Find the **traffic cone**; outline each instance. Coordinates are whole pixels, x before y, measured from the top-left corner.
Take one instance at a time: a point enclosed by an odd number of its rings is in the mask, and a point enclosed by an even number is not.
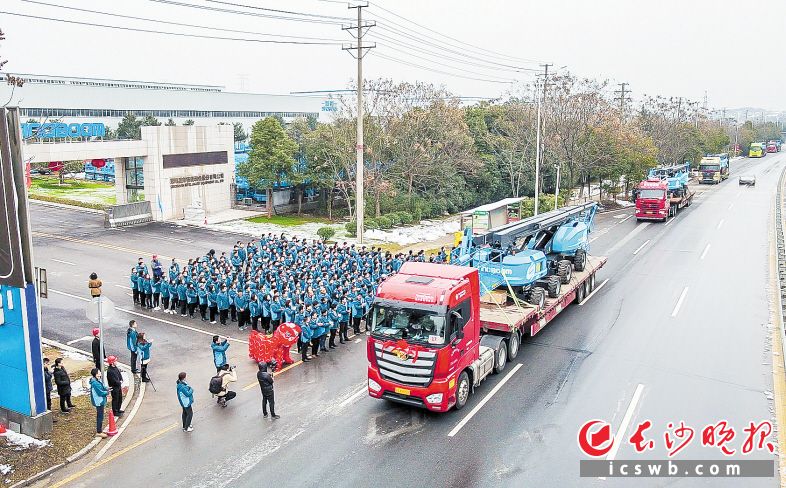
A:
[[[117,434],[118,432],[116,425],[115,418],[113,413],[111,409],[110,408],[109,413],[108,425],[106,433],[109,436],[113,436]]]
[[[2,434],[6,433],[6,428],[1,422],[0,424],[0,434]]]

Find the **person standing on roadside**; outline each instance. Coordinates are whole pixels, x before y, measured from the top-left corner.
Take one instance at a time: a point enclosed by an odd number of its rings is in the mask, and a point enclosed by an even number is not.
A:
[[[220,292],[217,295],[217,306],[221,325],[227,325],[227,320],[229,312],[231,301],[225,285],[222,284]]]
[[[223,341],[220,341],[221,337],[215,334],[212,339],[211,347],[213,355],[214,360],[214,364],[216,368],[217,373],[221,373],[220,372],[223,366],[227,363],[226,352],[230,345],[228,342],[227,338],[223,338]]]
[[[101,297],[101,290],[102,282],[98,278],[97,274],[95,272],[90,274],[88,284],[92,298]]]
[[[50,359],[47,357],[43,357],[43,367],[45,379],[45,383],[46,399],[47,410],[51,410],[51,395],[53,388],[52,384],[53,378],[52,373],[49,368]]]
[[[127,341],[126,345],[131,354],[131,360],[130,365],[132,374],[138,374],[137,363],[137,341],[136,320],[130,320],[127,331]]]
[[[193,417],[193,405],[194,401],[193,392],[193,388],[188,385],[185,380],[187,376],[185,372],[180,372],[176,383],[177,387],[177,396],[182,409],[182,423],[184,432],[191,432],[194,430],[192,425],[191,425]]]
[[[71,392],[72,392],[70,375],[62,364],[62,358],[56,358],[54,365],[54,370],[53,375],[58,393],[61,413],[70,413],[70,409],[75,407],[74,406],[71,400]]]
[[[122,385],[123,381],[122,374],[116,363],[118,359],[114,356],[109,356],[107,359],[108,364],[107,373],[107,382],[111,392],[112,402],[111,404],[113,413],[115,417],[121,417],[124,412],[121,410],[123,397],[122,392]]]
[[[258,365],[259,369],[257,377],[262,393],[262,399],[263,417],[268,418],[267,407],[269,406],[272,419],[279,419],[280,417],[275,412],[274,389],[274,379],[272,374],[268,370],[268,365],[264,362],[260,362]]]
[[[105,351],[101,351],[101,340],[99,336],[100,331],[97,327],[92,329],[93,340],[91,345],[92,353],[93,360],[96,368],[100,370],[102,365],[103,361],[106,357]]]
[[[99,437],[106,438],[107,434],[103,432],[103,424],[104,410],[109,392],[109,390],[105,387],[101,381],[101,371],[97,367],[91,370],[90,389],[90,396],[91,402],[96,409],[96,436]]]
[[[141,382],[150,382],[150,379],[147,370],[151,355],[150,350],[153,342],[147,340],[144,332],[139,332],[137,335],[137,353],[141,361]]]

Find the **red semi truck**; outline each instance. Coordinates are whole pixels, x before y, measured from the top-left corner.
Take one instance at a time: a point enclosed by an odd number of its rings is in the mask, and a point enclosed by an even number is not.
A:
[[[480,382],[493,372],[500,373],[509,360],[517,358],[522,337],[535,335],[571,303],[582,301],[595,290],[596,272],[607,262],[605,257],[588,257],[585,270],[574,272],[570,282],[563,286],[557,298],[549,298],[542,309],[516,299],[513,303],[486,303],[488,295],[481,301],[478,269],[472,267],[410,262],[404,264],[397,273],[380,284],[368,320],[371,331],[367,344],[368,370],[368,391],[370,396],[444,413],[452,408],[461,409]]]
[[[636,216],[637,220],[654,220],[665,221],[670,217],[675,216],[680,209],[691,205],[694,192],[689,186],[685,186],[676,190],[670,190],[668,181],[666,179],[650,178],[639,183],[636,189]]]

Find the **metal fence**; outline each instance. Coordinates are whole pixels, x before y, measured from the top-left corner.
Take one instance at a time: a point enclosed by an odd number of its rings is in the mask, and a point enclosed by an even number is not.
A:
[[[782,351],[778,351],[784,363],[784,368],[786,371],[786,333],[784,330],[784,324],[786,324],[786,242],[784,235],[783,208],[786,203],[784,200],[784,186],[786,183],[786,169],[784,169],[779,180],[777,191],[775,210],[775,228],[777,261],[778,275],[778,298],[777,303],[781,316],[779,331],[781,338]]]
[[[105,227],[115,227],[126,226],[140,223],[149,222],[153,220],[151,205],[149,201],[144,201],[112,206],[106,209],[105,218]]]

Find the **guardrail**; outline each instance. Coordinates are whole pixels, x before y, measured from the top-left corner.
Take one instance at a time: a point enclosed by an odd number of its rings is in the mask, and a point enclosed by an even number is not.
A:
[[[140,223],[149,222],[153,220],[151,205],[149,201],[142,201],[121,205],[117,205],[108,207],[105,212],[105,227],[110,228],[131,225]]]
[[[781,316],[779,331],[781,338],[782,351],[779,352],[784,363],[784,370],[786,370],[786,332],[783,325],[786,324],[786,239],[784,235],[783,208],[786,203],[784,200],[784,186],[786,183],[786,167],[782,172],[779,181],[777,190],[775,210],[776,230],[775,228],[779,294],[778,292],[778,306]]]

